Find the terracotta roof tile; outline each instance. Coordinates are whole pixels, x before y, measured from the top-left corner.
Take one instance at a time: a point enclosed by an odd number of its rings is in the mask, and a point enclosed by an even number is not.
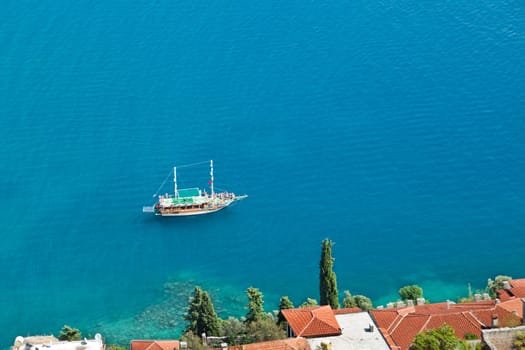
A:
[[[509,290],[503,289],[501,289],[497,291],[498,298],[502,301],[505,301],[510,299],[514,297]]]
[[[499,306],[512,313],[514,310],[518,316],[522,318],[523,318],[523,303],[521,299],[522,298],[513,298],[506,301],[502,301],[499,305]]]
[[[179,350],[179,341],[175,340],[132,340],[130,346],[130,350]]]
[[[517,286],[512,285],[512,287],[508,289],[503,289],[497,290],[498,298],[501,300],[507,300],[513,297],[524,298],[525,296],[525,286],[520,285],[523,284],[520,282]]]
[[[492,319],[495,315],[498,319],[498,327],[503,327],[508,326],[517,325],[521,323],[521,318],[517,315],[512,314],[512,312],[499,305],[497,305],[494,309],[475,311],[471,313],[477,318],[487,327],[492,327]]]
[[[429,320],[430,316],[418,315],[408,315],[403,318],[403,322],[399,323],[397,327],[392,331],[391,336],[395,343],[403,349],[408,349],[416,335],[421,332],[424,326]]]
[[[411,307],[388,309],[371,310],[370,313],[389,345],[393,348],[392,341],[402,350],[408,349],[417,334],[432,329],[438,328],[445,323],[450,325],[458,338],[464,338],[466,333],[472,333],[481,338],[481,329],[492,326],[492,315],[498,316],[498,326],[504,326],[515,325],[521,321],[520,315],[511,313],[519,304],[512,301],[497,304],[494,300],[485,301],[457,304],[449,302],[422,305]]]
[[[433,316],[423,331],[434,329],[441,327],[445,323],[451,326],[454,330],[455,336],[461,339],[465,337],[465,334],[470,333],[475,334],[479,338],[481,338],[481,328],[474,318],[467,312],[463,313],[455,314],[437,315]]]
[[[362,312],[362,310],[358,307],[353,307],[351,308],[344,308],[333,310],[334,315],[348,314],[353,313]]]
[[[510,289],[510,293],[514,296],[520,298],[521,298],[525,297],[525,288],[524,286],[521,286],[517,287],[513,287]]]
[[[279,340],[247,344],[240,346],[228,346],[228,350],[312,350],[308,342],[305,338],[300,337],[296,338],[291,338]],[[222,348],[217,348],[219,350]]]
[[[381,328],[388,329],[394,322],[398,316],[397,310],[393,309],[376,309],[374,310],[370,310],[370,313],[375,321],[378,327]]]
[[[329,305],[305,308],[287,309],[281,311],[289,325],[297,336],[306,337],[315,337],[341,334],[341,330],[332,310]]]
[[[525,287],[525,278],[523,279],[513,279],[509,281],[510,285],[513,287]]]

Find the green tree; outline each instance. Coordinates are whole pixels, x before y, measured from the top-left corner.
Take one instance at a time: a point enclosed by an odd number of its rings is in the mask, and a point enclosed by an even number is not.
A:
[[[278,326],[274,318],[272,317],[267,317],[250,323],[247,327],[247,334],[249,334],[251,344],[254,343],[273,340],[282,339],[286,338],[286,332],[282,328]]]
[[[265,318],[263,302],[263,295],[258,288],[251,287],[246,290],[249,301],[247,307],[249,311],[246,316],[246,323],[248,324]]]
[[[306,298],[308,299],[299,306],[301,308],[303,308],[317,306],[319,305],[316,299],[310,298]]]
[[[220,333],[219,319],[218,318],[215,311],[208,292],[204,292],[202,296],[201,309],[200,315],[202,319],[202,332],[198,334],[206,333],[209,336],[218,336]]]
[[[512,277],[503,275],[500,275],[496,276],[494,280],[493,280],[489,278],[487,284],[487,289],[492,298],[495,298],[497,294],[497,290],[503,289],[504,285],[504,282],[511,280],[512,280]]]
[[[193,292],[193,296],[189,300],[189,305],[187,309],[187,313],[184,316],[184,320],[189,321],[185,331],[186,333],[191,331],[195,334],[200,334],[197,329],[201,326],[198,325],[200,312],[200,306],[201,308],[203,290],[198,286],[196,286]]]
[[[221,330],[222,328],[221,334],[226,337],[226,342],[231,345],[238,345],[244,343],[245,336],[246,332],[246,325],[234,317],[230,317],[226,320],[221,320]]]
[[[343,300],[343,307],[346,308],[359,307],[362,311],[367,311],[373,308],[373,305],[371,299],[367,297],[362,295],[358,295],[352,296],[348,290],[344,290],[345,297]]]
[[[182,341],[186,342],[189,350],[203,350],[207,349],[207,346],[202,343],[202,338],[191,331],[187,331],[182,335],[181,340]]]
[[[410,350],[454,350],[459,347],[461,342],[455,335],[453,328],[447,324],[443,324],[440,328],[430,330],[426,332],[418,334],[411,345]]]
[[[518,332],[514,335],[513,342],[513,350],[525,350],[525,332]]]
[[[402,300],[404,301],[411,300],[415,301],[419,298],[423,298],[423,289],[417,285],[408,285],[399,289],[399,294]]]
[[[194,289],[193,295],[190,299],[190,303],[188,307],[187,312],[183,319],[190,322],[186,328],[186,332],[190,331],[197,335],[201,335],[205,332],[207,336],[214,335],[219,335],[220,333],[219,321],[208,293],[204,291],[197,285]]]
[[[60,332],[58,339],[62,341],[69,341],[80,340],[82,337],[81,333],[79,329],[73,328],[67,325],[64,325]]]
[[[332,252],[333,242],[328,239],[324,239],[322,242],[322,250],[320,264],[320,305],[330,305],[332,309],[338,309],[339,307],[338,294],[336,276],[333,270],[333,266],[334,258],[332,258]]]
[[[280,299],[279,310],[290,309],[294,308],[293,304],[289,298],[288,296],[282,296]],[[278,325],[283,325],[285,320],[285,319],[281,312],[279,312],[277,316],[278,319],[277,322]]]
[[[354,298],[348,290],[345,290],[344,293],[345,296],[342,303],[343,303],[343,308],[348,308],[357,307],[356,303]]]

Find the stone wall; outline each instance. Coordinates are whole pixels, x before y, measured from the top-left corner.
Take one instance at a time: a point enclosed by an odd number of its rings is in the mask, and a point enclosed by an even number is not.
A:
[[[521,326],[519,327],[490,329],[482,331],[482,336],[483,340],[491,350],[512,350],[512,344],[514,336],[517,332],[525,332],[525,326]]]

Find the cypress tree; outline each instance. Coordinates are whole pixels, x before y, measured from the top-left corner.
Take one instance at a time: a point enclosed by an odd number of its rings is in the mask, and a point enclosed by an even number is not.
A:
[[[336,276],[333,270],[333,260],[331,252],[332,250],[333,242],[328,239],[324,239],[322,242],[322,251],[320,263],[320,305],[330,305],[332,309],[338,309],[339,305]]]
[[[202,294],[200,316],[202,320],[200,323],[202,324],[202,328],[198,334],[202,334],[204,332],[209,336],[219,336],[220,330],[219,320],[217,316],[210,298],[210,297],[207,291]]]
[[[289,298],[288,296],[282,296],[280,299],[279,310],[290,309],[294,308],[293,304]],[[279,312],[277,318],[278,318],[277,323],[277,324],[282,325],[285,320],[285,319],[281,312]]]
[[[265,318],[263,306],[263,296],[261,292],[260,292],[258,288],[251,287],[247,289],[247,294],[249,301],[247,307],[249,311],[246,316],[246,323],[249,324],[253,322],[261,320]]]
[[[203,291],[198,285],[194,289],[192,298],[190,296],[190,302],[187,311],[186,315],[184,315],[184,320],[189,321],[189,323],[186,328],[186,332],[190,331],[199,336],[202,334],[198,332],[199,325],[198,324]]]
[[[202,335],[202,333],[206,333],[206,335],[219,335],[220,331],[219,319],[218,318],[215,311],[208,292],[204,291],[197,285],[194,289],[193,295],[190,299],[190,303],[188,307],[187,313],[184,317],[189,323],[185,331],[190,331],[198,336]]]

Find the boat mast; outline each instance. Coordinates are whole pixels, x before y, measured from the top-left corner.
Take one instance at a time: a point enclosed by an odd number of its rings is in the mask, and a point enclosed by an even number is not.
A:
[[[175,197],[178,197],[177,178],[176,180],[176,167],[173,168],[174,176],[174,193]]]
[[[215,194],[214,193],[214,186],[213,181],[214,183],[213,168],[213,160],[210,160],[210,174],[211,178],[210,181],[210,185],[211,195]]]

